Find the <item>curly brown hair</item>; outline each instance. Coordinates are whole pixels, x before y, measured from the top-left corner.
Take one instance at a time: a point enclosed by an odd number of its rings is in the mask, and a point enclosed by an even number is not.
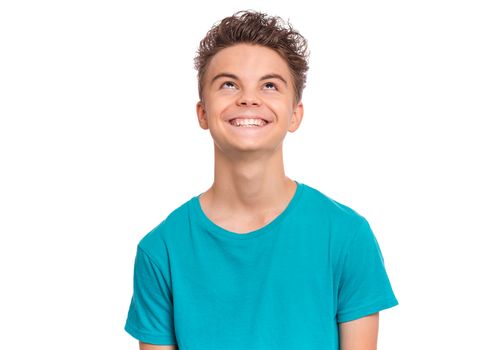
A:
[[[292,76],[295,101],[295,105],[301,101],[303,90],[305,86],[308,68],[309,53],[306,39],[288,23],[278,16],[268,16],[267,14],[252,10],[241,10],[213,25],[206,35],[200,42],[194,61],[194,67],[197,71],[199,97],[202,101],[204,77],[212,57],[221,50],[239,43],[246,43],[265,46],[274,50],[287,62]]]

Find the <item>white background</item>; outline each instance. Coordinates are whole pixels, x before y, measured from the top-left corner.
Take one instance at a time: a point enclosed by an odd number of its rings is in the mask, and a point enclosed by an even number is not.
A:
[[[198,126],[195,108],[198,97],[193,58],[199,42],[214,23],[242,8],[259,10],[288,19],[308,40],[311,54],[307,85],[304,93],[305,115],[299,131],[287,135],[284,145],[286,175],[311,186],[367,217],[380,244],[399,305],[380,313],[379,349],[490,349],[488,335],[489,289],[489,184],[490,50],[490,13],[485,1],[379,1],[293,2],[275,1],[221,2],[99,1],[3,1],[0,6],[0,272],[0,349],[137,349],[137,341],[123,330],[132,293],[133,265],[137,242],[179,205],[210,187],[213,179],[212,136]]]

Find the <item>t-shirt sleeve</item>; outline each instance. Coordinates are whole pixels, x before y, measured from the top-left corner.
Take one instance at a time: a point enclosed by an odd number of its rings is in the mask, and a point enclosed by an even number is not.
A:
[[[397,305],[399,305],[392,288],[385,268],[384,261],[378,242],[370,227],[366,219],[362,216],[362,221],[356,233],[346,249],[340,275],[338,294],[337,322],[345,322],[360,318]]]
[[[124,330],[137,339],[143,342],[158,345],[173,345],[177,344],[174,333],[173,312],[173,301],[170,286],[169,288],[168,280],[154,261],[142,248],[138,246],[134,266],[133,293]]]

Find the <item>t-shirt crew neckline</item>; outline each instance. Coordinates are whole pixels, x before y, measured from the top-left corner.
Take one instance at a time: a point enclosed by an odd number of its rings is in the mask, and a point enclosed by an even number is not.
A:
[[[294,180],[297,185],[293,196],[284,210],[274,219],[272,221],[258,229],[245,233],[238,233],[227,230],[211,221],[204,212],[199,202],[199,198],[203,193],[193,197],[191,203],[192,208],[197,217],[199,223],[205,227],[210,232],[221,237],[225,237],[238,240],[255,238],[263,235],[269,232],[290,214],[299,201],[304,188],[304,184]]]

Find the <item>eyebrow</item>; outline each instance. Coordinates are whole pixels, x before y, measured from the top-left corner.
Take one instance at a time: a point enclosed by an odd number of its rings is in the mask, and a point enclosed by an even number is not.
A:
[[[281,80],[287,87],[288,85],[288,84],[286,80],[279,74],[275,73],[271,73],[265,75],[260,78],[260,80],[264,80],[274,78]],[[236,80],[240,80],[235,74],[224,72],[225,73],[220,73],[213,77],[211,81],[211,84],[216,80],[222,77],[228,77]]]

